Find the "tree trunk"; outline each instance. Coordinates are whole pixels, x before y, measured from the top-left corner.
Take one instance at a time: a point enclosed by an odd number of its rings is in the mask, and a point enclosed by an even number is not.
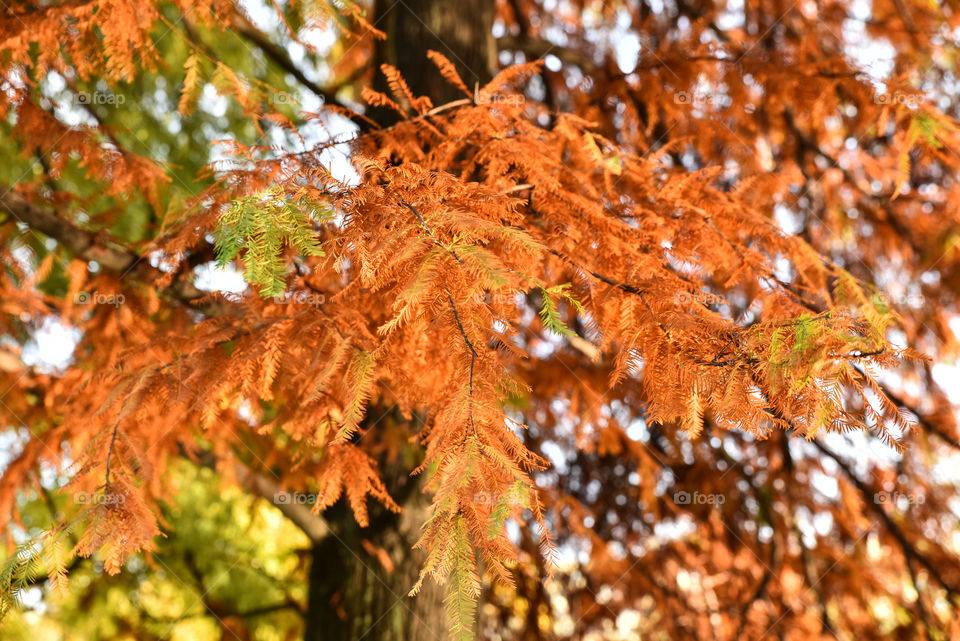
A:
[[[462,93],[447,83],[427,57],[428,50],[438,51],[452,62],[467,86],[473,91],[476,82],[483,86],[491,77],[497,66],[495,41],[493,36],[494,0],[376,0],[375,15],[376,27],[387,33],[387,39],[378,41],[375,52],[376,74],[373,88],[387,93],[388,89],[379,68],[380,64],[387,63],[398,68],[415,94],[428,96],[437,105],[464,97]]]
[[[368,528],[359,528],[350,510],[339,504],[327,512],[333,532],[313,548],[305,636],[305,641],[356,641],[360,639],[395,641],[446,639],[447,627],[443,607],[443,588],[428,580],[415,598],[407,595],[417,579],[426,554],[412,549],[426,515],[429,499],[420,492],[420,482],[411,478],[403,503],[404,514],[396,515],[379,508]]]
[[[428,515],[429,498],[421,493],[421,478],[410,479],[407,466],[380,463],[388,489],[405,511],[399,516],[370,503],[370,527],[360,528],[342,501],[324,513],[333,533],[313,547],[306,621],[305,641],[357,641],[361,639],[395,641],[443,641],[448,637],[442,587],[427,579],[417,597],[406,596],[417,580],[426,555],[412,548]],[[374,22],[388,37],[375,45],[375,89],[390,92],[379,68],[383,62],[397,67],[415,94],[429,96],[436,105],[464,97],[445,81],[427,57],[427,50],[437,50],[453,62],[468,88],[488,81],[496,67],[496,51],[493,33],[494,0],[376,0]],[[370,117],[386,126],[397,118],[383,110],[371,110]],[[384,414],[372,407],[367,414],[376,419]],[[384,420],[403,420],[396,411]]]
[[[409,468],[422,462],[423,452],[419,445],[409,444],[395,458],[379,461],[383,478],[393,498],[403,509],[401,515],[391,512],[378,503],[369,500],[369,526],[360,528],[351,509],[343,499],[323,513],[331,532],[312,547],[304,641],[358,641],[362,639],[390,641],[446,641],[448,628],[443,601],[445,592],[443,587],[428,578],[415,598],[407,595],[417,581],[427,555],[425,551],[413,549],[428,515],[431,498],[422,492],[422,476],[410,477]],[[412,434],[423,425],[413,425],[397,411],[375,406],[369,408],[361,429],[397,429],[397,423]]]

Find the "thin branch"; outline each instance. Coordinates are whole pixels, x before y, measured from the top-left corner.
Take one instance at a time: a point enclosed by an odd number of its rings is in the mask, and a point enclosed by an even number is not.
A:
[[[104,490],[105,493],[109,493],[111,464],[120,420],[117,420],[113,428],[106,461],[105,481]]]
[[[338,99],[334,93],[322,87],[308,78],[304,73],[290,58],[286,51],[272,42],[242,15],[235,14],[232,21],[233,30],[245,40],[259,48],[271,60],[278,66],[291,75],[302,85],[315,95],[323,100],[325,105],[334,105],[351,114],[349,118],[363,130],[376,125],[372,120],[356,112]]]
[[[802,534],[799,529],[793,510],[788,508],[786,516],[789,526],[801,551],[801,560],[806,581],[815,594],[817,598],[821,614],[822,631],[826,633],[833,630],[829,625],[830,617],[823,591],[819,586],[820,581],[823,577],[819,579],[814,577],[812,569],[809,548],[804,544]],[[790,449],[787,435],[781,432],[780,439],[781,451],[784,458],[784,466],[792,476],[794,464]],[[793,500],[789,492],[790,485],[788,485],[788,499]]]
[[[435,245],[449,252],[460,264],[465,264],[456,252],[456,251],[445,247],[437,240],[428,224],[418,210],[405,200],[401,198],[400,200],[402,204],[414,214],[422,226],[426,231],[433,241]]]
[[[507,34],[496,39],[498,49],[520,51],[533,59],[541,59],[548,55],[552,55],[564,62],[578,67],[585,72],[592,73],[599,71],[599,66],[591,57],[575,49],[555,44],[547,40],[528,36],[516,36]]]
[[[476,438],[480,440],[475,424],[473,408],[474,400],[474,378],[475,362],[478,354],[472,343],[466,333],[458,312],[450,290],[445,286],[446,293],[458,327],[462,337],[471,354],[470,368],[469,373],[469,416],[470,424]]]
[[[918,409],[906,401],[902,397],[891,391],[888,385],[878,381],[878,384],[884,393],[889,399],[902,408],[907,410],[917,417],[918,422],[924,429],[938,437],[953,448],[960,449],[960,443],[942,429],[936,425]]]
[[[861,494],[865,502],[877,516],[900,547],[908,563],[912,560],[916,561],[928,571],[931,575],[947,592],[949,597],[960,596],[960,590],[946,582],[941,573],[929,559],[918,551],[906,537],[889,515],[874,499],[874,493],[853,471],[842,458],[824,445],[818,440],[814,439],[810,441],[817,449],[835,461],[838,466]]]
[[[923,625],[927,641],[934,641],[927,613],[926,608],[923,602],[923,595],[919,589],[917,582],[917,578],[912,563],[908,560],[906,563],[911,584],[916,595],[916,603],[920,621]]]

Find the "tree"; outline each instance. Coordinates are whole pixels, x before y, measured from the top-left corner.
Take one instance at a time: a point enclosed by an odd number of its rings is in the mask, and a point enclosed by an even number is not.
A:
[[[943,472],[960,448],[954,407],[934,377],[934,365],[955,359],[958,272],[955,97],[950,93],[955,7],[876,2],[866,18],[857,4],[732,6],[708,3],[417,2],[375,5],[288,3],[254,16],[232,2],[11,4],[2,17],[4,148],[24,159],[5,168],[3,244],[3,409],[20,446],[3,471],[0,513],[12,514],[2,607],[42,569],[55,589],[78,557],[98,556],[110,576],[151,557],[160,533],[175,537],[197,519],[162,518],[198,469],[273,503],[308,539],[306,594],[237,605],[226,619],[205,603],[228,639],[252,631],[245,616],[278,605],[302,613],[305,638],[431,638],[447,628],[457,637],[553,638],[619,631],[663,638],[950,638],[960,634],[956,480]],[[27,364],[38,329],[52,318],[79,336],[71,361],[58,371]],[[29,488],[57,489],[64,512],[45,533],[31,532],[20,507]],[[241,268],[249,289],[225,296],[197,279],[214,265]],[[325,103],[309,114],[293,107],[306,91]],[[864,58],[885,53],[889,70],[870,69]],[[69,464],[63,488],[43,475]],[[187,569],[194,554],[173,546]]]

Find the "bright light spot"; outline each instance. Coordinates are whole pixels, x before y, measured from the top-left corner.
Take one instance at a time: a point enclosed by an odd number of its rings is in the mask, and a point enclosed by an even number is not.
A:
[[[22,353],[22,361],[29,367],[36,367],[43,371],[49,371],[62,370],[70,364],[73,352],[82,335],[80,331],[74,328],[64,325],[58,320],[52,317],[46,317],[42,323],[39,329],[35,330],[30,339],[24,346]]]
[[[195,286],[199,289],[205,291],[219,291],[239,293],[247,289],[247,284],[244,280],[241,272],[231,263],[221,268],[213,262],[209,262],[196,268]]]
[[[225,115],[228,105],[228,101],[226,97],[220,95],[212,84],[206,84],[203,89],[201,97],[198,103],[199,108],[212,115],[219,118]]]
[[[618,66],[623,73],[632,73],[636,67],[638,61],[641,48],[639,37],[636,33],[632,32],[621,37],[615,46],[616,56]]]

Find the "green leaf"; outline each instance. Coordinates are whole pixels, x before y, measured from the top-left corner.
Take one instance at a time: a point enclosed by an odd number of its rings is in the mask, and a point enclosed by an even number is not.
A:
[[[814,346],[817,327],[817,323],[810,314],[803,314],[794,321],[794,343],[792,348],[795,353],[802,355]]]
[[[330,213],[301,197],[296,204],[278,188],[273,187],[256,196],[244,197],[235,201],[230,209],[222,215],[217,226],[215,248],[218,265],[222,267],[238,257],[244,260],[244,277],[247,282],[259,286],[261,297],[276,296],[284,291],[286,266],[282,256],[284,246],[290,246],[303,255],[323,255],[312,226],[315,221],[328,218]]]
[[[565,291],[572,285],[568,283],[547,288],[540,287],[543,301],[539,313],[543,326],[555,334],[562,336],[571,336],[575,333],[568,328],[560,317],[558,305],[551,297],[556,296],[567,302],[576,308],[578,312],[582,312],[582,305],[572,296]]]
[[[449,580],[448,592],[445,601],[452,639],[459,641],[472,641],[474,637],[473,631],[476,603],[480,593],[480,585],[472,548],[468,536],[466,523],[462,515],[458,515],[453,519],[452,546],[453,564]]]
[[[512,509],[516,506],[530,508],[528,488],[521,480],[515,480],[507,492],[499,496],[491,511],[490,520],[487,524],[485,531],[487,538],[494,538],[501,532]]]

